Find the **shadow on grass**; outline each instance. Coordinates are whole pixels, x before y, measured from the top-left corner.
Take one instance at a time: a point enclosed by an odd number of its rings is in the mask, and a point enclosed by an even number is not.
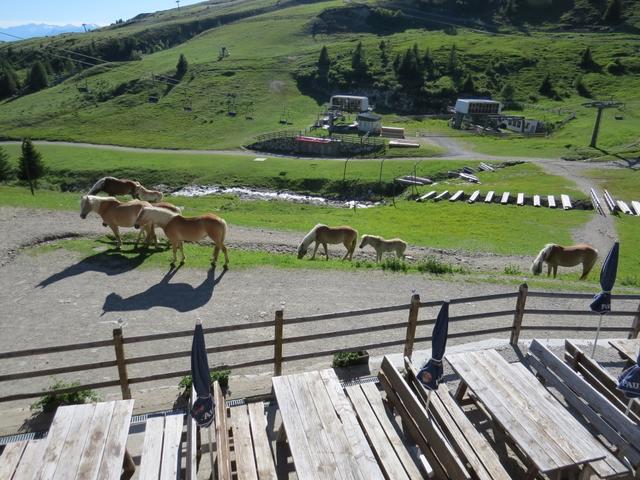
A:
[[[108,312],[119,312],[141,310],[147,310],[153,307],[163,307],[170,308],[182,313],[194,310],[205,305],[211,300],[215,286],[221,281],[226,272],[226,269],[215,279],[215,267],[209,270],[204,281],[196,287],[186,283],[169,283],[180,267],[170,269],[159,283],[150,287],[146,291],[124,298],[114,292],[108,295],[103,306],[103,315]]]
[[[141,265],[152,252],[145,249],[141,250],[135,250],[137,255],[131,258],[119,250],[111,249],[96,254],[83,259],[77,263],[68,267],[61,271],[50,276],[39,283],[38,287],[44,288],[59,281],[88,272],[100,272],[110,276],[122,274],[132,270]]]

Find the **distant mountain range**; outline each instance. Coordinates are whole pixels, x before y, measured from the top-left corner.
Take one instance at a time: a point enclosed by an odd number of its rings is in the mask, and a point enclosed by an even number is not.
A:
[[[83,32],[84,30],[83,25],[75,25],[69,24],[61,26],[62,25],[34,24],[29,24],[7,27],[0,27],[0,31],[21,38],[19,39],[27,38],[49,36],[57,35],[62,33],[75,32]],[[4,35],[0,35],[0,41],[16,41],[17,39]],[[100,27],[99,25],[91,24],[86,24],[86,30],[92,30]]]

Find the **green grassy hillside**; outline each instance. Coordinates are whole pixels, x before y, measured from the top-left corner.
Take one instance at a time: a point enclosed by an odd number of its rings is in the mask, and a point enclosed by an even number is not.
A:
[[[283,129],[303,129],[311,124],[331,92],[300,91],[299,74],[315,67],[321,46],[326,45],[337,66],[348,65],[357,41],[362,41],[373,82],[367,89],[373,97],[400,89],[389,67],[383,68],[379,56],[380,35],[375,32],[321,34],[313,31],[318,19],[326,10],[345,6],[341,1],[323,1],[304,4],[284,3],[276,10],[255,15],[273,6],[273,1],[257,0],[215,6],[211,3],[152,15],[108,29],[68,38],[71,51],[92,41],[99,44],[115,35],[130,39],[143,34],[160,38],[162,29],[189,22],[188,36],[198,29],[191,24],[206,28],[210,19],[225,14],[239,14],[235,22],[222,22],[177,46],[142,55],[139,60],[116,62],[88,69],[50,88],[0,103],[0,134],[6,138],[26,137],[140,146],[198,148],[233,148],[249,142],[256,134]],[[640,102],[640,63],[637,59],[637,35],[630,33],[587,33],[575,34],[544,32],[493,34],[464,29],[410,28],[402,26],[381,36],[389,45],[391,59],[416,43],[423,53],[428,47],[438,64],[445,64],[452,45],[456,46],[459,62],[470,73],[476,87],[497,96],[506,83],[513,85],[517,101],[547,108],[566,107],[577,112],[577,118],[548,139],[526,139],[500,143],[489,139],[468,138],[483,151],[522,155],[540,150],[540,155],[576,154],[576,146],[587,145],[595,111],[580,105],[589,99],[578,96],[573,83],[579,75],[594,98],[613,97],[625,102],[624,120],[613,122],[608,119],[603,123],[602,146],[608,150],[622,151],[638,140],[638,118],[634,111]],[[180,53],[186,55],[190,68],[177,86],[171,87],[152,76],[173,76]],[[559,101],[550,100],[537,92],[545,74],[550,73]],[[586,72],[578,66],[581,51],[589,45],[598,67]],[[528,106],[531,116],[557,120],[551,113]],[[36,49],[35,41],[13,44],[13,51]],[[612,75],[606,67],[617,59],[623,68]],[[230,56],[218,61],[220,47],[228,47]],[[283,110],[290,125],[281,125]],[[159,98],[158,103],[148,103],[150,95]],[[60,48],[62,40],[56,38],[55,45]],[[0,47],[0,54],[6,55],[6,47]],[[86,85],[88,93],[77,90]],[[446,74],[438,82],[448,82]],[[68,55],[54,49],[55,55]]]

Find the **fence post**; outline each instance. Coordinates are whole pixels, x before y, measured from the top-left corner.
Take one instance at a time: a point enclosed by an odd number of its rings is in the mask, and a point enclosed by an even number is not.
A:
[[[419,309],[420,305],[420,296],[417,294],[413,294],[411,300],[406,336],[405,344],[404,349],[404,356],[411,359],[417,324]]]
[[[528,285],[524,283],[520,285],[517,299],[510,341],[510,343],[513,347],[517,345],[522,325],[528,289]]]
[[[637,339],[640,332],[640,305],[639,303],[637,312],[634,318],[632,323],[631,330],[628,337],[630,339]]]
[[[125,360],[122,329],[118,328],[113,330],[113,337],[116,357],[118,372],[122,395],[123,400],[132,399],[129,387],[129,383]]]
[[[281,376],[282,372],[282,362],[283,354],[282,356],[283,346],[283,327],[284,325],[283,310],[277,310],[275,314],[275,324],[274,347],[274,376]]]

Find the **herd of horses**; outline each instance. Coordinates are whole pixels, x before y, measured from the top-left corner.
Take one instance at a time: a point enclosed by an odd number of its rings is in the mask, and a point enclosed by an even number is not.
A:
[[[90,212],[94,212],[102,218],[104,226],[110,227],[114,234],[117,248],[121,247],[120,227],[133,227],[140,230],[135,245],[140,241],[141,236],[145,234],[145,244],[158,243],[155,233],[156,226],[162,228],[172,247],[172,266],[176,263],[178,249],[181,255],[181,263],[185,262],[183,241],[199,241],[207,237],[215,244],[211,262],[215,267],[221,250],[225,258],[224,269],[228,268],[229,261],[226,247],[224,243],[227,231],[227,224],[224,219],[212,213],[194,217],[184,217],[180,208],[163,200],[162,192],[147,189],[137,181],[112,177],[104,177],[97,181],[87,194],[82,197],[80,215],[84,220]],[[531,270],[534,275],[542,274],[543,262],[548,266],[547,275],[556,277],[558,266],[571,267],[582,264],[583,272],[581,279],[585,279],[597,260],[598,251],[586,243],[567,247],[556,244],[546,244],[532,263]],[[330,227],[323,224],[316,224],[303,239],[297,250],[297,259],[301,259],[307,254],[310,244],[316,242],[310,259],[314,259],[321,244],[328,261],[328,244],[343,244],[347,251],[341,260],[351,260],[357,244],[358,231],[348,226]],[[376,253],[376,262],[380,262],[384,253],[394,253],[400,259],[405,259],[406,242],[398,238],[388,240],[379,236],[366,234],[362,236],[359,248],[372,246]],[[123,203],[113,195],[131,195],[134,199]],[[107,193],[107,197],[95,195],[101,192]]]

